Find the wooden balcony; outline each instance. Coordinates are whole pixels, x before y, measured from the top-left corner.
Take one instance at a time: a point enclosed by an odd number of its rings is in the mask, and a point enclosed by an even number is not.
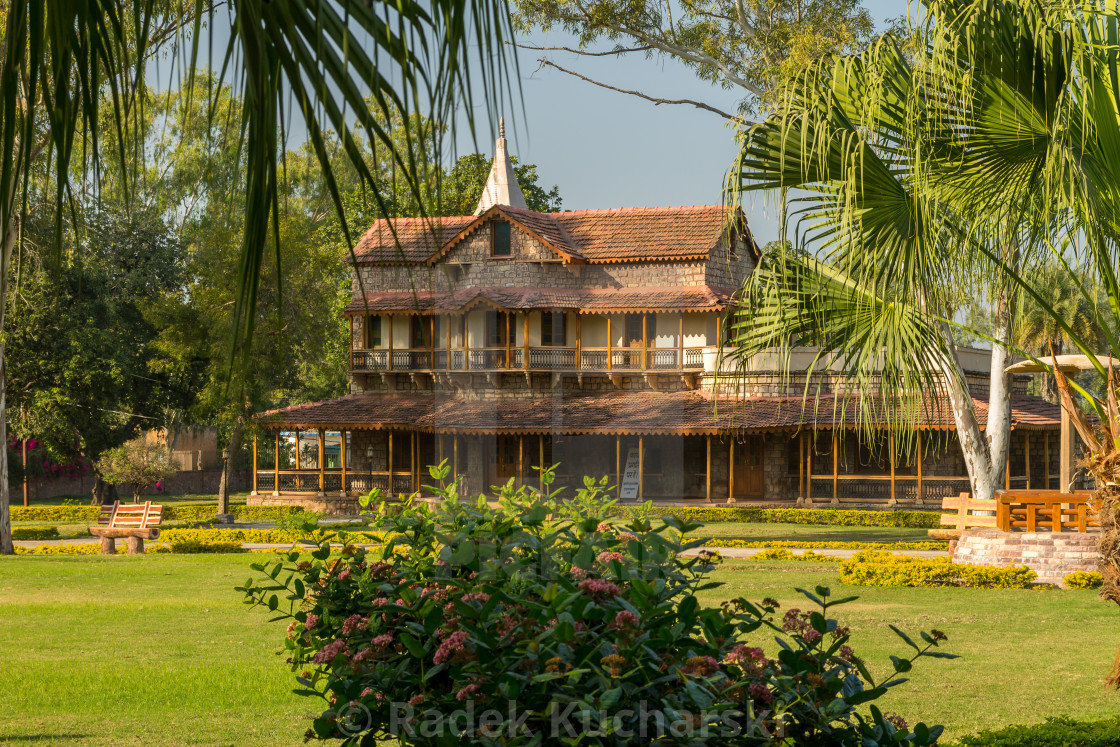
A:
[[[551,372],[592,372],[596,373],[651,372],[702,372],[705,368],[705,352],[716,350],[710,347],[644,348],[528,347],[435,349],[356,350],[351,353],[351,370],[357,372],[419,372],[442,371],[465,372],[490,372],[508,370]]]
[[[374,486],[393,496],[402,493],[411,494],[418,489],[415,476],[409,471],[342,472],[338,469],[324,469],[278,470],[264,469],[255,473],[255,488],[256,492],[289,494],[293,493],[362,495],[368,493]],[[345,491],[342,485],[345,479]]]

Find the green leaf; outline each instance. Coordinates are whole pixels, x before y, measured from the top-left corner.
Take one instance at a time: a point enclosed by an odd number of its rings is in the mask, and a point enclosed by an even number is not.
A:
[[[425,653],[423,645],[415,638],[406,632],[400,632],[400,638],[412,656],[418,659],[424,658]]]

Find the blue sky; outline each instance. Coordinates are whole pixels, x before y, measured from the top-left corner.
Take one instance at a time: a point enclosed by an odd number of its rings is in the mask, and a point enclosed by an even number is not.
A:
[[[505,114],[510,149],[524,161],[538,165],[542,183],[559,185],[565,209],[706,204],[721,202],[722,182],[735,154],[734,136],[720,116],[688,106],[655,105],[637,98],[601,89],[552,69],[538,70],[537,58],[550,54],[563,66],[623,88],[636,89],[660,98],[695,98],[728,111],[735,111],[739,92],[718,89],[698,80],[690,70],[669,60],[634,58],[579,58],[565,53],[545,53],[521,50],[519,54],[523,105]],[[760,244],[777,237],[777,229],[772,202],[761,196],[748,208],[751,225]],[[905,13],[906,0],[865,0],[878,25]],[[565,34],[536,34],[522,40],[540,46],[573,46]],[[458,143],[459,153],[475,150],[469,139]],[[489,154],[493,145],[480,141],[479,148]]]

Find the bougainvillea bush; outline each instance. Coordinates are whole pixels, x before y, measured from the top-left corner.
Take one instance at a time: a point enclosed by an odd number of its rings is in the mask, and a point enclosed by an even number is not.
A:
[[[266,606],[288,624],[284,649],[304,696],[324,699],[325,708],[305,736],[366,745],[392,737],[407,745],[628,745],[667,744],[931,745],[942,728],[906,724],[871,705],[921,656],[950,656],[935,650],[944,635],[923,632],[920,644],[901,634],[911,654],[892,658],[887,678],[877,680],[850,646],[849,629],[829,617],[832,608],[851,599],[832,599],[826,587],[804,592],[808,609],[780,609],[776,601],[731,600],[716,608],[701,608],[694,594],[720,585],[710,580],[711,556],[683,557],[680,553],[701,543],[686,541],[694,525],[640,519],[619,528],[606,522],[605,482],[588,481],[569,502],[550,492],[551,472],[542,473],[546,493],[508,485],[500,490],[498,505],[458,499],[459,485],[446,485],[446,467],[431,468],[442,498],[436,507],[407,503],[400,512],[379,511],[378,527],[394,539],[375,549],[349,547],[333,556],[329,544],[252,566],[264,576],[240,588],[249,604]]]

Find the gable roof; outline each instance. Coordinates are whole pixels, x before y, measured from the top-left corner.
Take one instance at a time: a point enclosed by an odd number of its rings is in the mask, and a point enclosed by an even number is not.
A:
[[[541,242],[563,260],[570,263],[610,263],[640,261],[678,261],[706,259],[723,237],[728,225],[728,209],[723,205],[653,208],[623,208],[544,213],[509,206],[495,205],[477,216],[380,219],[364,234],[355,247],[357,264],[412,264],[433,263],[487,222],[499,214]],[[746,240],[750,250],[757,255],[758,251],[740,209],[733,208],[735,231]]]

